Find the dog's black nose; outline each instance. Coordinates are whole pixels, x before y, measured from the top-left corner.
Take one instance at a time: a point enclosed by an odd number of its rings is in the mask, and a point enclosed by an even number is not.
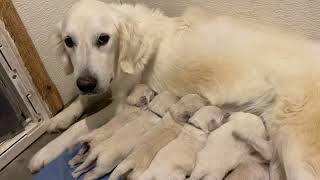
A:
[[[87,93],[92,92],[95,88],[97,84],[97,79],[91,76],[82,76],[84,77],[79,77],[77,80],[77,86],[81,92]]]

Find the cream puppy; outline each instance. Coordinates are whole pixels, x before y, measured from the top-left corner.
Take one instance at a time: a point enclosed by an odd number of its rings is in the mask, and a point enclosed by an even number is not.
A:
[[[104,140],[112,136],[115,131],[123,126],[129,122],[138,118],[149,103],[153,98],[155,94],[149,87],[143,84],[137,84],[130,93],[126,100],[126,103],[121,112],[117,114],[107,123],[101,127],[92,131],[92,132],[88,134],[83,136],[77,140],[79,142],[76,144],[82,144],[83,146],[79,151],[78,155],[76,155],[73,159],[69,161],[69,165],[73,167],[74,166],[82,161],[85,156],[83,155],[89,147],[93,147],[97,145]]]
[[[145,172],[140,179],[143,180],[182,180],[190,175],[195,165],[197,153],[202,149],[206,142],[209,132],[214,130],[218,128],[223,123],[224,113],[218,108],[214,106],[205,106],[195,113],[189,121],[189,123],[184,125],[183,129],[179,135],[176,139],[172,141],[166,146],[159,151],[149,167]]]
[[[252,158],[251,156],[243,162],[228,176],[227,180],[246,179],[250,180],[253,179],[262,179],[281,180],[286,179],[283,168],[280,165],[279,160],[275,155],[274,147],[271,141],[251,134],[251,133],[241,129],[237,129],[239,130],[233,132],[233,135],[239,139],[245,142],[258,152],[261,158],[260,159],[256,158]],[[266,162],[269,163],[269,168],[266,168]],[[265,170],[269,170],[268,174],[266,174]]]
[[[115,132],[110,138],[103,141],[91,148],[89,153],[84,162],[78,167],[74,171],[72,175],[76,178],[83,173],[88,166],[96,160],[96,166],[89,172],[85,175],[84,179],[93,179],[99,177],[104,174],[112,170],[122,159],[126,157],[131,150],[141,137],[141,135],[152,127],[160,121],[162,116],[164,115],[162,111],[166,111],[171,106],[178,101],[177,97],[168,92],[162,92],[153,99],[150,104],[151,107],[162,107],[158,112],[155,108],[151,110],[149,109],[143,111],[141,115],[135,120],[128,123],[124,126]],[[160,103],[162,105],[153,105]]]
[[[269,168],[267,164],[262,162],[257,159],[253,157],[249,157],[246,161],[243,162],[224,179],[227,180],[268,180],[270,179],[269,172]]]
[[[242,162],[244,158],[248,157],[253,150],[247,143],[237,139],[233,134],[233,131],[244,130],[255,136],[260,137],[266,137],[266,131],[262,119],[257,116],[247,113],[240,112],[232,114],[229,118],[229,121],[213,132],[209,135],[208,140],[204,148],[198,153],[197,158],[196,165],[189,179],[190,180],[222,180],[226,174],[230,171],[234,169]]]
[[[147,132],[141,139],[141,140],[126,159],[120,163],[111,175],[109,180],[116,180],[120,176],[125,174],[130,171],[129,178],[134,180],[138,178],[149,166],[154,157],[159,150],[166,145],[171,141],[177,137],[181,130],[183,124],[188,121],[191,116],[202,107],[206,105],[207,101],[202,98],[198,95],[194,94],[190,94],[183,97],[173,106],[169,110],[170,113],[166,114],[161,122]]]

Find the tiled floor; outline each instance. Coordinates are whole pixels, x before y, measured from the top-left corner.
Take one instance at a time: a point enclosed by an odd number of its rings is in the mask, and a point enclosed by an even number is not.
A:
[[[30,180],[32,179],[32,175],[29,171],[27,167],[30,159],[39,149],[45,145],[50,141],[59,135],[57,134],[44,134],[28,148],[22,153],[6,167],[2,170],[0,172],[0,180]]]

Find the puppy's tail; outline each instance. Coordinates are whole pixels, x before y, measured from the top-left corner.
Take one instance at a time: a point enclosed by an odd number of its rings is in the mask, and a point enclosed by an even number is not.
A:
[[[126,159],[117,166],[112,173],[109,178],[109,180],[118,180],[118,178],[122,176],[131,170],[132,170],[134,165],[133,161]]]

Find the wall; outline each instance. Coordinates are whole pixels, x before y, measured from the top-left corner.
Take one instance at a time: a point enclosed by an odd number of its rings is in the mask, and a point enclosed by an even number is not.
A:
[[[159,0],[121,0],[121,2],[128,3],[143,3],[150,7],[162,8],[166,14],[172,16],[178,15],[187,7],[200,7],[208,10],[212,15],[225,15],[243,18],[250,21],[261,22],[267,25],[271,25],[275,26],[303,34],[316,39],[320,39],[320,0]]]
[[[304,34],[315,39],[320,39],[320,0],[161,0],[119,0],[122,2],[128,2],[132,3],[141,2],[146,4],[151,7],[161,8],[167,14],[173,16],[181,13],[186,6],[193,6],[202,7],[209,10],[213,14],[224,14],[244,18],[253,21],[262,22],[266,24],[279,26],[289,30]],[[60,62],[51,51],[48,45],[48,36],[53,27],[62,17],[75,0],[13,0],[14,3],[39,53],[50,76],[56,85],[65,103],[75,95],[74,82],[70,76],[65,76]]]
[[[48,41],[50,34],[50,32],[63,16],[69,8],[76,0],[12,0],[33,41],[46,68],[50,77],[56,85],[65,103],[75,95],[74,91],[72,77],[64,75],[63,68],[60,64],[60,61],[56,58],[55,54],[51,51],[49,42]]]

